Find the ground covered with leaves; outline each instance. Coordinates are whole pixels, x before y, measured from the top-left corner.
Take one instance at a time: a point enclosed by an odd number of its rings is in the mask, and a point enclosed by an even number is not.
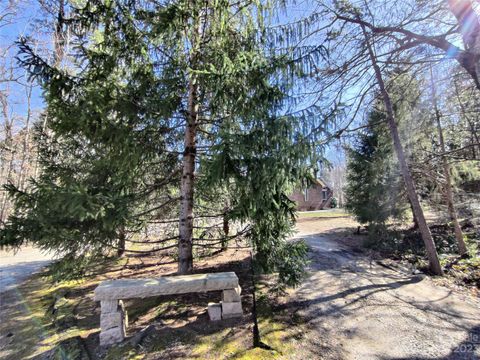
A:
[[[429,226],[439,255],[440,261],[446,276],[438,281],[445,285],[464,288],[476,294],[480,294],[480,229],[470,220],[466,219],[461,222],[462,229],[469,253],[465,256],[459,257],[453,227],[450,223],[436,221]],[[405,265],[414,272],[429,273],[427,261],[422,240],[418,230],[410,226],[394,224],[381,234],[372,235],[367,232],[371,229],[363,230],[364,240],[361,246],[372,252],[375,257],[393,261]]]

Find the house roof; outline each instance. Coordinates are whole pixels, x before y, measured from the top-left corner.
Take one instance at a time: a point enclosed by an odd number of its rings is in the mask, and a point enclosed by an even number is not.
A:
[[[323,186],[321,187],[326,187],[330,188],[330,187],[327,183],[323,178],[318,178],[314,180],[317,185]]]

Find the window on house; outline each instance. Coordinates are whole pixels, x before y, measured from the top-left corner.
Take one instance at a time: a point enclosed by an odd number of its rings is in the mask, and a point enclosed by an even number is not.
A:
[[[322,198],[323,200],[327,200],[328,191],[327,189],[323,189],[322,192]]]
[[[308,201],[308,188],[305,188],[304,191],[304,201]]]

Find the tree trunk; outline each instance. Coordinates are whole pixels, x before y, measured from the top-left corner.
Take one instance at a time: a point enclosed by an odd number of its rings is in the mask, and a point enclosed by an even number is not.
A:
[[[453,223],[459,254],[463,255],[467,253],[466,245],[463,239],[463,233],[459,224],[454,204],[452,184],[451,182],[450,167],[446,155],[446,150],[442,127],[441,128],[440,114],[437,103],[436,96],[436,91],[433,76],[432,68],[430,66],[432,93],[432,102],[434,107],[436,123],[439,137],[440,147],[442,154],[442,161],[445,178],[445,193],[449,216]]]
[[[10,115],[8,99],[8,88],[4,92],[0,92],[0,105],[2,108],[1,112],[3,116],[4,122],[3,121],[5,135],[4,144],[2,151],[0,154],[1,165],[0,174],[0,182],[2,185],[10,182],[15,154],[15,145],[13,139],[13,132],[14,120]],[[5,222],[9,212],[7,211],[9,200],[8,195],[6,191],[2,191],[2,196],[0,214],[0,225]],[[10,156],[10,160],[8,160],[8,153]]]
[[[5,191],[4,193],[1,210],[0,211],[0,223],[4,223],[6,221],[9,214],[10,206],[11,205],[9,199],[8,195]],[[14,149],[11,149],[11,156],[10,160],[8,164],[8,168],[5,181],[5,185],[13,182],[13,175],[12,177],[15,158],[15,153],[16,153]],[[12,146],[14,146],[13,143]]]
[[[125,252],[126,236],[124,227],[122,226],[119,232],[118,241],[117,255],[118,257],[122,257],[123,256]]]
[[[228,246],[228,239],[230,226],[229,225],[229,219],[228,215],[229,207],[228,201],[224,208],[223,220],[223,224],[224,238],[222,241],[221,245],[221,249],[222,251],[226,251]]]
[[[65,12],[65,5],[64,0],[58,0],[58,9],[57,20],[55,25],[54,38],[54,66],[59,67],[64,57],[65,45],[65,40],[66,34],[63,27],[64,26]]]
[[[472,155],[473,159],[477,159],[477,154],[480,155],[480,139],[476,129],[477,127],[476,121],[471,119],[469,115],[467,115],[468,111],[463,103],[462,99],[461,92],[458,87],[458,82],[454,81],[455,90],[455,94],[462,113],[464,118],[468,123],[470,129],[472,148]],[[474,101],[474,109],[480,109],[480,101]],[[478,148],[478,154],[475,149],[476,146]],[[480,41],[480,36],[479,39]]]
[[[410,207],[412,211],[412,215],[414,224],[413,230],[414,228],[415,230],[419,228],[419,224],[417,219],[415,215],[415,214],[411,201],[410,203],[410,199],[408,199]]]
[[[378,65],[371,45],[369,41],[365,27],[361,25],[365,37],[365,41],[367,46],[369,55],[374,69],[377,82],[383,99],[387,114],[387,119],[394,145],[395,150],[397,155],[409,198],[413,209],[413,212],[418,222],[420,232],[425,245],[431,271],[437,275],[442,275],[443,273],[433,239],[425,219],[424,214],[417,195],[415,185],[409,169],[407,163],[401,142],[399,136],[397,127],[394,116],[393,108],[389,94],[386,90],[380,69]]]
[[[192,253],[193,241],[193,208],[194,186],[194,178],[196,147],[196,131],[198,114],[197,93],[198,89],[194,76],[192,75],[189,83],[188,106],[187,124],[184,137],[184,144],[185,148],[183,156],[183,168],[181,182],[180,216],[179,231],[180,236],[178,250],[178,273],[183,274],[190,273],[193,269],[193,257]]]
[[[30,159],[30,150],[29,152],[30,144],[30,129],[31,107],[31,99],[33,87],[31,83],[26,90],[27,100],[27,114],[25,128],[25,133],[23,141],[22,160],[21,158],[20,171],[17,186],[20,190],[23,190],[27,176],[25,167],[27,166]]]
[[[253,334],[253,346],[254,348],[261,347],[261,341],[258,323],[258,320],[256,306],[256,287],[255,283],[254,260],[253,253],[251,250],[250,255],[250,265],[251,275],[252,291],[253,307],[252,305],[253,326],[252,330]]]
[[[196,135],[198,119],[198,111],[199,107],[198,100],[198,86],[197,77],[194,72],[189,72],[187,120],[184,138],[183,168],[181,182],[181,190],[179,229],[178,258],[178,274],[185,274],[191,273],[193,269],[193,219],[194,189],[194,179],[196,148]],[[198,48],[200,33],[200,18],[198,13],[194,21],[190,53],[190,66],[193,70],[196,68],[198,53]]]

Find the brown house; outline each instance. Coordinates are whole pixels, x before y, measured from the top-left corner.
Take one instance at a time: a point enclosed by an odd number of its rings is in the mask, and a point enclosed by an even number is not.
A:
[[[289,198],[297,203],[297,210],[302,211],[320,210],[322,209],[329,208],[333,197],[333,192],[331,188],[321,179],[317,179],[314,184],[309,187],[302,190],[295,190]]]

